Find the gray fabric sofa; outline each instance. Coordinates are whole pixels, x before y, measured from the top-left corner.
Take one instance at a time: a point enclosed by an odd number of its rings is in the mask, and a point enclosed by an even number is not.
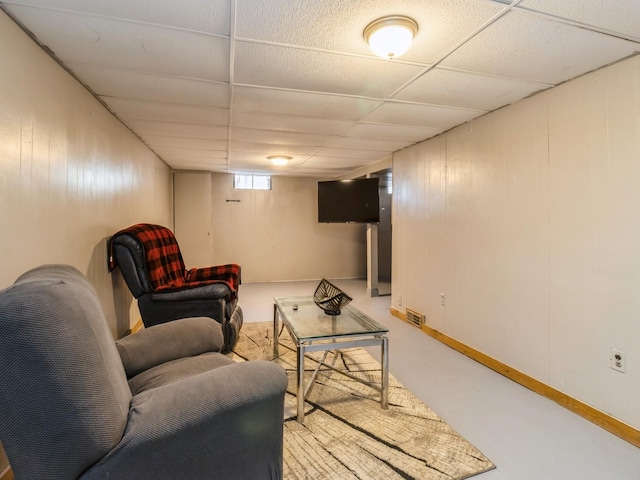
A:
[[[16,479],[138,479],[244,479],[282,479],[283,401],[287,383],[285,371],[274,363],[258,361],[237,363],[218,352],[223,344],[222,331],[218,323],[206,318],[190,318],[155,326],[115,342],[109,330],[93,288],[81,273],[69,266],[49,265],[26,272],[10,287],[0,292],[0,435]]]

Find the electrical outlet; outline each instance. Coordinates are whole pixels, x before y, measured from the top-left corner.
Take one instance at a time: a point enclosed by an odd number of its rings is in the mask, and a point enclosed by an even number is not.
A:
[[[620,350],[611,347],[610,364],[610,368],[619,372],[626,373],[626,353]]]
[[[398,305],[401,306],[402,306],[402,296],[399,296],[398,299]]]
[[[445,306],[446,304],[446,300],[445,293],[441,293],[440,296],[440,302],[441,306]]]

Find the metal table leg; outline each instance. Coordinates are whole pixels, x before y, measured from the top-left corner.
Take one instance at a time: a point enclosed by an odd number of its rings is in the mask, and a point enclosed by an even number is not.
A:
[[[273,325],[273,359],[278,358],[279,354],[279,347],[278,324],[278,312],[276,304],[274,302]]]
[[[388,339],[385,335],[381,339],[381,383],[381,407],[384,409],[388,409],[388,399],[389,379],[388,344]]]
[[[305,346],[300,344],[297,348],[297,421],[302,424],[304,421],[305,387],[304,382],[305,369],[304,365],[305,359]]]

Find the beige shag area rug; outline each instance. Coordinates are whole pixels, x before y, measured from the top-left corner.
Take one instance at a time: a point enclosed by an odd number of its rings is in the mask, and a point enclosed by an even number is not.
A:
[[[441,480],[464,479],[496,468],[491,462],[389,374],[389,410],[383,410],[380,405],[380,392],[325,367],[321,369],[306,401],[304,426],[296,422],[296,354],[280,345],[280,356],[276,361],[286,369],[289,377],[289,385],[285,401],[284,460],[284,479],[289,480]],[[238,360],[272,360],[272,322],[244,323],[234,354]],[[371,381],[379,382],[380,364],[365,349],[348,349],[329,354],[326,361],[334,366]],[[318,363],[307,358],[305,365],[306,375],[310,378]],[[294,347],[285,329],[280,338],[282,342]],[[311,355],[319,359],[322,351]]]

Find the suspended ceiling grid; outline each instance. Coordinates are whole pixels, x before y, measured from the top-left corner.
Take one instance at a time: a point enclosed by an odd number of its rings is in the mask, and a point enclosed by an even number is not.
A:
[[[336,178],[389,158],[392,153],[501,107],[585,73],[635,54],[640,50],[640,2],[621,0],[303,0],[33,0],[0,2],[0,6],[50,51],[173,169],[221,172],[243,172]],[[374,19],[391,14],[407,15],[420,25],[412,49],[398,59],[386,60],[373,56],[361,35],[364,29]],[[293,157],[285,167],[271,166],[266,157],[277,153]]]

